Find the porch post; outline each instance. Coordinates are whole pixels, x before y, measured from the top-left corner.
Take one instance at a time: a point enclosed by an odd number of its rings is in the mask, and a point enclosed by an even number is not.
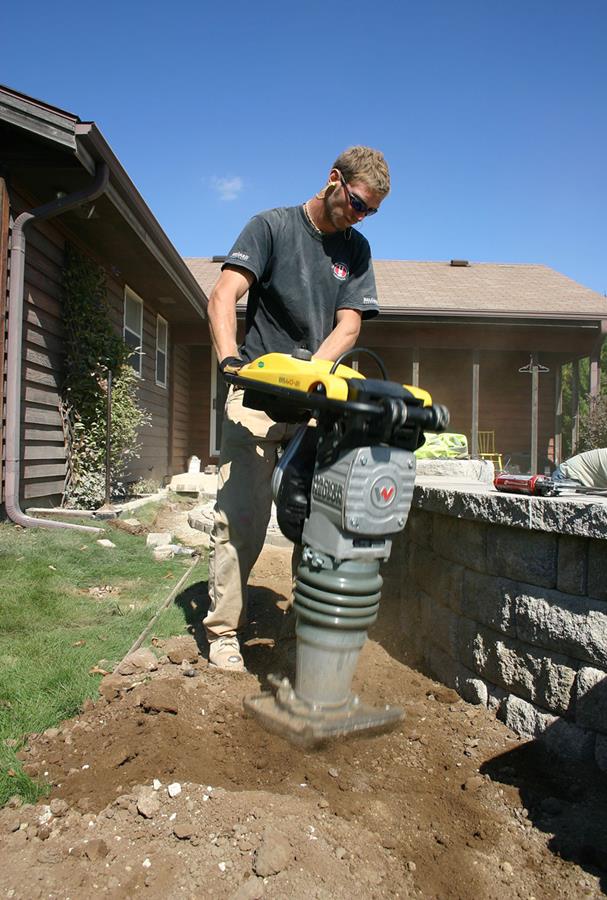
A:
[[[601,381],[601,352],[607,328],[607,321],[602,319],[599,335],[593,345],[590,356],[590,378],[589,391],[591,399],[598,399],[600,395]]]
[[[474,349],[472,359],[472,410],[471,433],[471,443],[470,454],[472,459],[477,459],[479,451],[478,442],[479,418],[479,403],[480,381],[480,350]]]
[[[572,362],[571,410],[572,431],[571,436],[571,455],[576,454],[579,440],[579,414],[580,410],[579,401],[580,386],[579,367],[579,360],[575,358]]]
[[[530,470],[531,474],[537,474],[538,470],[538,423],[539,401],[539,371],[538,366],[537,353],[532,353],[532,364],[531,411],[531,449]]]
[[[412,353],[412,386],[419,387],[419,370],[420,366],[419,357],[419,348],[414,346]]]
[[[554,465],[559,465],[562,460],[562,424],[563,402],[563,392],[562,365],[560,364],[556,367],[555,378],[555,411],[554,434]]]

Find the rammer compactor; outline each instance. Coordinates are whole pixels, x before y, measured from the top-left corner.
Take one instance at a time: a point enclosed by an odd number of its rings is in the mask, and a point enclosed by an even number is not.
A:
[[[446,407],[432,404],[431,396],[423,390],[389,381],[382,361],[371,351],[359,348],[333,362],[314,359],[308,350],[296,350],[292,355],[268,353],[225,378],[245,390],[244,405],[265,411],[274,421],[303,423],[283,454],[273,476],[273,489],[279,527],[285,536],[303,548],[293,597],[296,620],[296,674],[294,687],[287,677],[269,676],[272,691],[245,700],[245,708],[267,729],[295,744],[309,749],[341,736],[389,730],[401,721],[405,713],[398,707],[377,708],[363,704],[350,688],[358,658],[369,628],[377,619],[382,582],[378,566],[389,558],[393,536],[404,529],[412,500],[416,466],[415,450],[424,443],[424,431],[444,432],[450,419]],[[383,379],[368,379],[341,362],[352,353],[371,355],[379,365]]]

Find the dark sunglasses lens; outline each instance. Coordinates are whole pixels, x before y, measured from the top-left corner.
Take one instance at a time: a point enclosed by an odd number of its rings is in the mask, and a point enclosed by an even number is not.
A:
[[[352,207],[355,211],[359,213],[363,213],[367,211],[367,207],[365,203],[352,192],[348,192],[349,196],[350,203]]]
[[[348,191],[349,198],[351,206],[355,211],[359,213],[363,213],[367,216],[375,214],[378,210],[375,208],[369,208],[357,195],[352,193],[353,192]]]

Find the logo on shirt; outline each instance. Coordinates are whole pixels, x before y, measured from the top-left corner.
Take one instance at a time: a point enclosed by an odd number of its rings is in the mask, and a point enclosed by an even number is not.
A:
[[[244,261],[245,261],[249,259],[249,255],[245,253],[238,251],[236,251],[231,253],[231,257],[240,259]]]
[[[367,296],[363,297],[363,304],[368,305],[377,305],[377,299],[373,297],[365,297]]]
[[[335,278],[341,281],[345,281],[348,276],[349,272],[348,268],[346,264],[342,262],[335,262],[332,267],[332,272]]]

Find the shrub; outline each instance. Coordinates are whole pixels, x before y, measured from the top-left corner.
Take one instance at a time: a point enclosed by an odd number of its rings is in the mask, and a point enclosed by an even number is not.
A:
[[[586,410],[580,415],[579,438],[578,452],[594,449],[607,447],[607,394],[596,398],[588,397]]]
[[[139,455],[138,433],[141,427],[149,423],[151,417],[137,405],[137,376],[128,362],[130,349],[111,327],[106,290],[105,271],[71,245],[67,245],[63,275],[64,318],[66,347],[66,362],[63,389],[63,418],[68,448],[68,467],[63,502],[68,506],[99,507],[105,498],[108,379],[108,370],[112,371],[112,404],[110,469],[112,494],[120,491],[122,478],[131,460]]]

